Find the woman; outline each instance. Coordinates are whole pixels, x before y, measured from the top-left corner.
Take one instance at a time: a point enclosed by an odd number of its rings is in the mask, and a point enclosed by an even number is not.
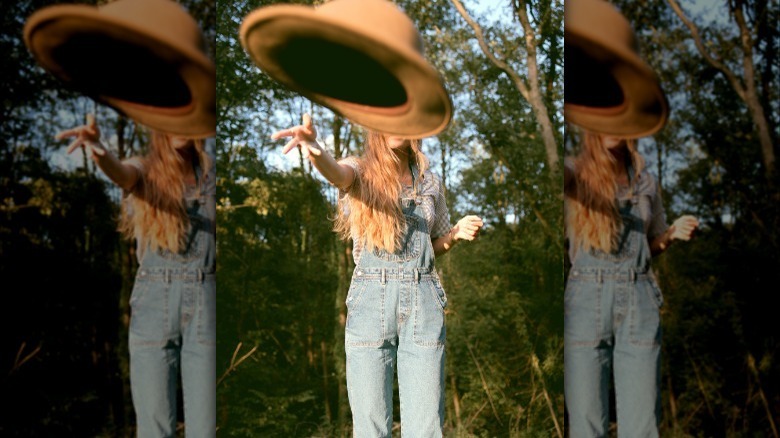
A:
[[[92,115],[86,125],[60,132],[56,138],[76,137],[67,149],[70,154],[80,146],[89,151],[91,157],[109,178],[129,194],[123,204],[120,228],[126,236],[137,239],[139,265],[130,301],[132,314],[129,335],[131,389],[137,420],[138,437],[175,437],[177,416],[176,399],[178,371],[181,366],[185,422],[188,437],[212,437],[216,435],[215,367],[216,293],[215,274],[215,200],[216,192],[214,159],[206,152],[202,141],[152,132],[150,153],[145,157],[119,161],[100,142],[100,132]]]
[[[428,161],[420,148],[420,141],[368,132],[364,157],[336,161],[316,143],[316,131],[309,116],[304,114],[302,125],[276,132],[271,138],[292,137],[283,150],[286,154],[297,145],[327,180],[341,190],[340,205],[335,228],[343,238],[352,238],[356,266],[346,301],[348,310],[345,339],[347,358],[347,387],[353,419],[353,432],[356,437],[390,437],[393,418],[393,371],[398,368],[402,429],[417,436],[441,436],[444,416],[444,311],[447,300],[434,266],[434,258],[448,251],[460,240],[473,240],[484,223],[477,216],[466,216],[450,229],[442,182],[428,169]]]
[[[664,251],[676,240],[689,240],[699,223],[694,216],[682,216],[670,227],[666,226],[664,210],[656,180],[646,170],[642,156],[638,153],[635,141],[587,132],[583,133],[582,150],[578,157],[565,161],[565,201],[567,236],[569,240],[569,256],[572,263],[565,294],[565,398],[569,416],[571,437],[607,437],[609,422],[608,398],[610,371],[614,372],[619,436],[658,437],[657,425],[660,417],[660,353],[661,331],[659,311],[663,298],[651,268],[651,257]]]

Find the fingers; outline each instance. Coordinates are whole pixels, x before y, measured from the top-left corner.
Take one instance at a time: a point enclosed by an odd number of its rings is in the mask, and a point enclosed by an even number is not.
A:
[[[90,133],[94,135],[98,135],[98,129],[95,116],[92,114],[87,114],[86,119],[87,119],[86,130]]]
[[[684,215],[677,219],[672,226],[673,230],[672,238],[686,241],[690,240],[694,232],[699,227],[699,222],[696,217],[689,215]]]
[[[288,142],[285,146],[282,151],[283,154],[286,154],[291,150],[299,143],[299,139],[293,139]]]
[[[698,219],[694,216],[689,215],[685,215],[680,217],[679,217],[676,222],[680,222],[682,224],[689,224],[694,226],[698,226],[700,224],[699,223]]]
[[[462,222],[464,226],[476,227],[480,227],[484,226],[484,223],[480,217],[473,215],[469,215],[464,217],[463,217],[460,222]]]
[[[311,116],[307,113],[306,112],[303,116],[303,129],[304,133],[310,136],[314,136],[316,135],[316,131],[313,125],[313,122]]]
[[[93,156],[104,156],[106,153],[105,149],[91,143],[88,143],[91,152]]]
[[[61,131],[55,135],[55,139],[57,140],[61,140],[67,137],[70,137],[79,135],[82,131],[84,127],[80,126],[81,127],[78,127]]]
[[[280,138],[293,136],[295,135],[295,131],[300,127],[297,126],[295,127],[286,129],[278,131],[277,131],[271,135],[271,139],[276,140]]]
[[[67,154],[71,154],[75,149],[83,144],[83,140],[81,138],[77,138],[79,139],[74,140],[68,147],[66,151]]]
[[[466,216],[459,221],[458,225],[456,225],[457,229],[455,236],[457,240],[463,240],[472,241],[477,238],[480,230],[484,225],[482,219],[477,216],[469,215],[471,216]]]

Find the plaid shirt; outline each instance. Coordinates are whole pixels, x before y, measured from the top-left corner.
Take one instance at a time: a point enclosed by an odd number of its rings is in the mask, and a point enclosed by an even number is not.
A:
[[[430,236],[432,241],[448,233],[451,229],[449,212],[446,203],[445,190],[440,178],[429,170],[426,170],[419,192],[421,199],[421,205],[428,228],[431,232]],[[348,165],[354,169],[356,178],[360,178],[361,171],[359,158],[355,157],[348,157],[338,161],[339,163]],[[357,266],[364,246],[360,240],[359,236],[352,236],[353,244],[353,258]],[[401,198],[413,198],[415,189],[409,185],[403,187]],[[339,197],[349,196],[354,183],[346,191],[339,189]],[[415,181],[417,181],[418,170],[414,166]]]

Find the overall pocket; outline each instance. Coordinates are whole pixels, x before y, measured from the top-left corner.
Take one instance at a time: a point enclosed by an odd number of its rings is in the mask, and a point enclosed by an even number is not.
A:
[[[426,347],[440,347],[444,345],[446,337],[445,318],[444,310],[446,306],[446,295],[443,289],[437,280],[432,279],[419,282],[415,291],[415,297],[414,316],[413,320],[414,326],[413,338],[416,345]]]
[[[378,282],[366,281],[353,281],[346,300],[347,312],[347,317],[345,331],[345,343],[349,346],[369,346],[373,347],[380,346],[384,340],[384,305],[385,287]]]
[[[198,342],[204,345],[211,346],[216,346],[216,280],[212,277],[201,284],[194,285],[198,290],[198,323],[197,328]]]
[[[131,317],[129,331],[129,343],[135,345],[164,345],[170,337],[168,298],[169,294],[169,285],[161,281],[150,280],[137,278],[130,299]]]
[[[582,280],[569,276],[564,295],[564,340],[566,346],[580,346],[593,347],[599,343],[602,337],[601,328],[601,316],[603,283],[588,279]]]
[[[660,307],[662,304],[662,298],[660,294],[660,290],[653,284],[653,280],[647,280],[637,281],[634,285],[634,290],[631,311],[630,341],[633,345],[640,346],[651,347],[660,345],[661,337]]]

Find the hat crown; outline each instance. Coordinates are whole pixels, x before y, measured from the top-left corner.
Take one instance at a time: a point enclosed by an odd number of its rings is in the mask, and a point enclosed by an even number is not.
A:
[[[173,40],[187,41],[202,50],[203,46],[203,38],[197,22],[177,2],[170,0],[116,0],[98,7],[98,12],[102,15],[131,24],[138,28],[147,29],[155,33],[165,33]]]
[[[419,33],[411,19],[405,14],[393,3],[387,0],[332,0],[316,8],[315,13],[322,16],[360,30],[369,35],[375,35],[381,39],[401,42],[420,53],[423,53],[423,43]]]
[[[565,32],[581,35],[587,35],[587,38],[603,45],[611,46],[617,44],[623,45],[627,49],[637,52],[637,45],[635,35],[627,19],[617,10],[615,6],[603,0],[567,0],[564,14]],[[599,29],[595,33],[594,29]]]

